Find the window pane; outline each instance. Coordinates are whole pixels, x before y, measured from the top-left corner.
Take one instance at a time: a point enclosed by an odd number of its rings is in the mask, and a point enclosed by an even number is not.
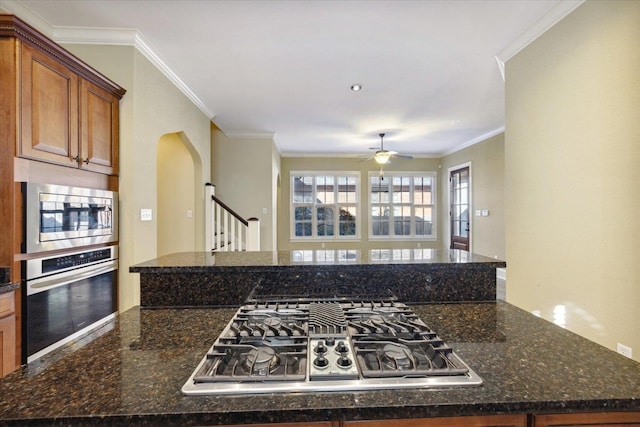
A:
[[[334,232],[334,209],[327,207],[317,207],[317,236],[333,236]]]
[[[339,228],[339,234],[342,236],[356,236],[356,207],[346,207],[342,206],[344,207],[340,207]]]
[[[296,207],[294,213],[295,211],[295,220],[298,221],[306,220],[310,221],[312,218],[312,211],[311,207]]]
[[[292,260],[295,262],[305,262],[312,261],[313,259],[313,251],[309,250],[294,250],[296,251],[292,251]]]
[[[432,204],[431,182],[431,178],[425,177],[414,177],[414,202],[416,205],[427,204]]]
[[[393,203],[411,203],[411,181],[409,177],[393,177]]]
[[[372,227],[372,235],[377,236],[389,236],[389,213],[387,208],[379,207],[373,207],[372,210],[370,219]]]
[[[317,203],[328,204],[334,203],[334,177],[330,176],[317,176],[316,179],[316,191]]]
[[[430,236],[432,233],[432,208],[428,207],[416,207],[415,210],[415,234],[419,236]]]
[[[390,187],[389,180],[382,180],[381,177],[377,177],[373,176],[375,177],[371,177],[371,203],[389,203],[390,200],[389,195]]]
[[[338,177],[338,203],[357,203],[356,196],[356,177]]]
[[[295,226],[295,235],[299,237],[306,236],[311,236],[312,229],[312,225],[309,221],[309,223],[296,223]]]
[[[332,250],[317,250],[316,253],[316,260],[319,262],[333,262],[335,259],[335,252]]]
[[[294,178],[293,203],[313,203],[313,177],[309,176],[298,176]]]
[[[393,210],[394,214],[394,233],[398,236],[402,236],[411,235],[411,220],[410,207],[406,206],[394,206]]]
[[[297,207],[294,209],[295,223],[295,236],[312,236],[312,207]]]

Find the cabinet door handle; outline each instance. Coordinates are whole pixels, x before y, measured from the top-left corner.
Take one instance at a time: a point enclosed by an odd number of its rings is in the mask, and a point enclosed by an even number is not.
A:
[[[89,158],[87,158],[83,160],[84,163],[88,165],[90,162]]]
[[[76,155],[75,157],[70,158],[70,160],[75,162],[79,164],[81,160],[79,156],[80,155]]]

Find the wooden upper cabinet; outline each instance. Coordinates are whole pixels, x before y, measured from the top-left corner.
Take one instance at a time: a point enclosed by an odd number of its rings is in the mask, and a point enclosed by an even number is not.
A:
[[[16,137],[16,156],[110,175],[118,174],[119,102],[126,91],[12,14],[0,14],[0,37],[15,39],[16,60],[12,70],[16,75],[19,98],[17,105],[19,128]],[[11,45],[5,43],[3,48],[8,50]]]
[[[81,82],[80,119],[81,139],[80,150],[80,168],[111,175],[118,174],[119,98],[83,78]]]
[[[47,161],[77,167],[78,145],[78,75],[29,45],[23,43],[21,55],[21,67],[22,66],[20,90],[21,98],[21,135],[18,148],[18,156]]]

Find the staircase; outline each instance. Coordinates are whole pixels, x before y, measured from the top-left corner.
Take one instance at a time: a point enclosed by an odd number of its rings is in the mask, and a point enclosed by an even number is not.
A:
[[[260,222],[258,218],[243,218],[215,196],[215,186],[211,184],[206,184],[205,189],[205,228],[206,236],[205,243],[207,251],[260,251]]]

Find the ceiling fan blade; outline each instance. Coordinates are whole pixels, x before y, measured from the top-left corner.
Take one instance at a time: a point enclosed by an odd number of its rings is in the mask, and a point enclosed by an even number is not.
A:
[[[406,159],[413,159],[413,156],[407,155],[396,154],[398,153],[394,154],[393,153],[391,157],[395,158]]]
[[[363,158],[358,162],[360,163],[374,159],[374,156],[368,156]]]

